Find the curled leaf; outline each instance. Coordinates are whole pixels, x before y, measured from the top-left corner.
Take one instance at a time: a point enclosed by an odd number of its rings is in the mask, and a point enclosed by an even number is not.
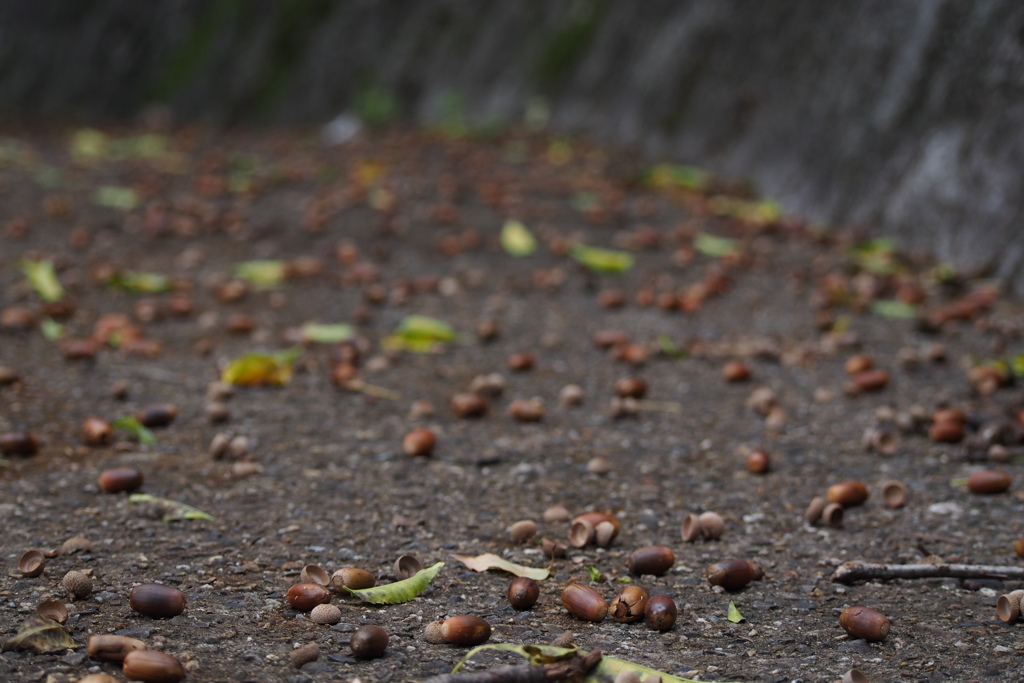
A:
[[[107,286],[112,288],[119,289],[134,293],[159,293],[168,291],[171,287],[170,277],[156,273],[125,271],[116,273],[107,280]]]
[[[501,245],[507,253],[513,256],[527,256],[535,252],[536,246],[536,240],[532,234],[521,222],[514,220],[507,220],[503,226],[500,236]]]
[[[155,434],[149,429],[143,425],[134,416],[124,416],[115,420],[111,425],[114,429],[125,431],[133,435],[140,444],[145,445],[154,445],[157,441]]]
[[[735,623],[739,623],[745,621],[745,617],[740,613],[738,609],[735,605],[733,601],[730,601],[728,607],[727,618],[729,622]]]
[[[350,325],[342,323],[331,324],[308,323],[302,326],[300,333],[301,341],[315,343],[337,343],[349,340],[354,336],[354,328]]]
[[[601,274],[612,274],[626,272],[632,267],[634,260],[632,255],[626,252],[583,245],[574,245],[569,253],[574,259],[593,272]]]
[[[59,652],[78,647],[71,638],[69,630],[63,625],[54,620],[34,613],[22,623],[16,635],[3,643],[2,651],[30,651],[42,654]]]
[[[395,332],[381,341],[385,348],[418,352],[429,352],[435,350],[440,344],[449,343],[455,341],[457,336],[455,330],[447,323],[441,320],[421,315],[412,315],[404,318]]]
[[[268,290],[279,287],[287,275],[287,268],[284,261],[276,260],[255,260],[236,264],[234,270],[236,276],[248,282],[258,289]]]
[[[60,301],[64,295],[64,290],[56,275],[53,262],[49,260],[34,261],[25,259],[21,264],[21,270],[37,294],[46,302],[53,302]]]
[[[293,348],[271,354],[253,353],[244,355],[231,361],[222,373],[221,380],[226,383],[242,386],[281,386],[289,382],[293,374],[295,361],[301,354],[301,349]]]
[[[714,257],[724,257],[734,255],[739,253],[740,249],[736,240],[717,236],[701,232],[694,237],[693,244],[694,248],[706,255]]]
[[[879,299],[871,302],[870,307],[871,312],[882,317],[890,319],[915,319],[918,315],[918,308],[912,304],[897,300],[883,300]]]
[[[139,203],[139,198],[135,190],[129,187],[106,185],[97,188],[94,194],[93,201],[98,205],[125,211],[129,211],[137,207]]]
[[[211,521],[216,520],[213,516],[189,505],[175,501],[146,494],[130,494],[129,503],[149,505],[163,515],[163,521],[184,520],[204,520]]]
[[[430,567],[423,569],[409,578],[389,584],[360,590],[344,589],[351,594],[373,604],[400,604],[410,601],[422,593],[444,565],[444,562],[439,562]]]
[[[473,571],[482,572],[492,569],[503,570],[516,576],[529,578],[540,581],[548,578],[550,574],[550,568],[533,568],[511,562],[490,552],[475,556],[452,554],[454,558]]]

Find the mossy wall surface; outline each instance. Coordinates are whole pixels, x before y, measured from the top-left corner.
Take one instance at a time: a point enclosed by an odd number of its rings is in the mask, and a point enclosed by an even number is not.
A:
[[[0,3],[0,115],[10,118],[97,119],[132,116],[148,103],[167,102],[179,117],[221,123],[320,123],[347,109],[384,121],[399,117],[426,122],[463,116],[478,123],[518,120],[537,97],[545,98],[558,129],[590,131],[610,141],[639,145],[654,158],[672,158],[755,179],[764,192],[824,223],[861,223],[968,268],[989,267],[1024,291],[1024,10],[1017,0],[867,0],[845,3],[731,0],[592,0],[488,2],[465,0],[87,0]]]

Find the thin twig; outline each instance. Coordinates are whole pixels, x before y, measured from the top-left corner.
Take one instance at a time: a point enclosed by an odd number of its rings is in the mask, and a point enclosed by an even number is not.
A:
[[[596,649],[584,655],[579,653],[570,658],[542,665],[517,665],[505,666],[481,672],[472,672],[440,675],[427,679],[422,683],[553,683],[559,681],[567,681],[571,683],[581,683],[588,672],[598,664],[602,657],[600,650]]]
[[[927,578],[978,578],[1024,580],[1024,567],[1012,566],[955,564],[942,563],[936,564],[880,564],[856,562],[847,562],[837,568],[830,578],[834,583],[851,583],[868,580],[916,579]]]

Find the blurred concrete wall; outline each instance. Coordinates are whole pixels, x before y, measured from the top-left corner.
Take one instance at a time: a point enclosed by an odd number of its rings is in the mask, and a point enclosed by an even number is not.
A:
[[[518,119],[537,95],[549,102],[553,126],[589,130],[611,141],[638,144],[655,158],[672,158],[755,179],[765,193],[822,222],[863,224],[971,270],[986,267],[1024,291],[1024,4],[1018,0],[865,0],[831,3],[796,0],[516,0],[509,2],[462,0],[39,0],[0,3],[0,117],[95,118],[130,116],[147,103],[166,102],[183,118],[228,122],[324,122],[345,109],[428,121],[462,114],[477,122]]]

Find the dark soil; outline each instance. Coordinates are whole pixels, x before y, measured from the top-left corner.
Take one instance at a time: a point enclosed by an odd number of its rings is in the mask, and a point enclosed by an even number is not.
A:
[[[32,431],[43,441],[38,455],[6,455],[1,469],[5,572],[0,630],[8,639],[44,598],[66,598],[76,651],[0,654],[0,679],[14,681],[72,681],[97,670],[122,678],[119,666],[86,658],[88,636],[120,632],[183,661],[190,681],[413,681],[452,670],[466,649],[425,642],[424,625],[440,617],[472,613],[490,621],[493,642],[539,645],[571,629],[579,646],[701,681],[830,681],[856,666],[876,681],[1019,681],[1024,652],[1019,629],[996,618],[996,596],[1019,587],[1012,582],[933,579],[839,586],[828,579],[837,563],[855,559],[899,563],[926,559],[1020,566],[1012,544],[1024,531],[1019,484],[1003,495],[973,495],[960,479],[994,465],[1021,479],[1020,387],[975,387],[967,378],[971,365],[1021,354],[1022,307],[1012,302],[964,299],[983,284],[943,277],[921,258],[892,260],[872,276],[851,257],[851,234],[824,231],[794,218],[742,220],[715,212],[719,181],[696,192],[638,183],[640,165],[627,153],[519,134],[488,142],[413,131],[378,134],[330,149],[302,132],[211,134],[186,129],[170,136],[171,157],[75,159],[68,151],[73,130],[9,134],[0,146],[4,233],[0,238],[0,308],[27,307],[35,317],[28,329],[3,329],[0,362],[21,376],[0,390],[0,432]],[[518,613],[506,603],[507,574],[468,572],[451,554],[493,552],[524,565],[547,566],[539,541],[513,545],[505,529],[516,520],[535,519],[543,536],[565,540],[569,524],[541,521],[547,507],[615,514],[622,530],[609,549],[575,549],[556,561],[534,609]],[[385,583],[400,554],[446,564],[424,595],[404,604],[378,607],[335,595],[342,623],[318,626],[284,600],[304,564],[364,567]],[[567,583],[590,581],[610,599],[623,585],[629,552],[654,543],[672,547],[677,560],[668,575],[631,580],[675,599],[680,613],[675,629],[661,634],[639,624],[578,622],[563,609],[558,596]],[[224,424],[208,419],[208,388],[228,361],[245,353],[289,348],[293,328],[312,322],[357,324],[356,344],[307,344],[286,387],[235,388]],[[918,405],[926,415],[946,404],[968,413],[967,442],[945,445],[928,440],[926,422],[904,433],[892,456],[865,450],[863,433]],[[89,416],[112,420],[169,401],[180,414],[148,447],[121,430],[110,447],[86,447],[80,427]],[[53,258],[73,309],[61,341],[42,335],[43,305],[18,268],[22,259]],[[195,506],[216,520],[171,521],[96,485],[101,470],[134,466],[146,476],[143,492]],[[435,353],[387,352],[380,343],[410,313],[442,318],[461,338]],[[871,497],[836,530],[804,523],[807,503],[837,481],[863,480]],[[149,358],[139,344],[102,345],[91,360],[65,359],[68,341],[94,336],[97,320],[123,313],[163,350]],[[236,263],[281,258],[296,266],[279,288],[221,300]],[[127,603],[131,587],[144,581],[175,585],[189,597],[184,614],[160,621],[136,614]],[[449,401],[479,374],[501,372],[508,385],[483,419],[459,419]],[[574,242],[633,250],[636,264],[623,275],[594,275],[564,254]],[[839,613],[850,604],[874,607],[892,620],[891,634],[879,644],[851,638],[838,626]],[[727,557],[749,558],[764,568],[764,578],[730,595],[708,585],[705,568]],[[609,412],[616,379],[641,376],[657,409],[618,419]],[[865,353],[892,378],[881,391],[847,396],[846,360]],[[92,550],[52,557],[39,578],[23,578],[15,567],[24,550],[54,550],[74,535],[89,538]],[[173,292],[134,295],[103,284],[118,271],[153,271],[173,278]],[[718,541],[682,543],[679,526],[687,513],[711,510],[726,518],[725,535]],[[521,219],[541,241],[535,255],[517,259],[503,251],[497,237],[506,218]],[[372,622],[392,637],[384,658],[353,660],[347,643],[354,629]],[[595,345],[595,332],[620,329],[649,356],[636,366]],[[931,322],[871,314],[871,300],[919,296]],[[217,433],[246,436],[252,448],[240,461],[212,458],[207,449]],[[404,455],[401,438],[416,425],[433,429],[439,442],[431,458]],[[122,210],[96,204],[96,189],[108,185],[133,187],[142,203]],[[363,393],[335,386],[331,372],[354,347],[358,378],[372,386]],[[692,247],[703,232],[738,239],[743,254],[717,257]],[[94,594],[71,603],[60,580],[71,568],[92,573]],[[519,423],[506,412],[512,399],[541,398],[543,421]],[[780,408],[766,419],[746,403],[758,386],[775,390]],[[881,500],[880,483],[900,479],[909,491],[906,507],[891,510]],[[721,368],[730,360],[744,360],[753,374],[748,382],[726,383]],[[294,647],[316,642],[321,657],[297,670],[288,659]],[[769,451],[771,472],[751,475],[744,454],[754,447]],[[568,383],[584,388],[582,406],[561,406],[559,392]],[[533,370],[510,372],[505,360],[516,351],[534,355]],[[478,341],[473,330],[490,319],[501,329],[494,341]],[[1002,451],[982,426],[1005,421]],[[488,654],[475,658],[475,670],[515,660]],[[660,297],[693,310],[664,310],[644,299]],[[736,625],[725,618],[731,599],[747,620]],[[609,309],[610,290],[621,290],[625,305]],[[957,300],[964,320],[941,320]]]

